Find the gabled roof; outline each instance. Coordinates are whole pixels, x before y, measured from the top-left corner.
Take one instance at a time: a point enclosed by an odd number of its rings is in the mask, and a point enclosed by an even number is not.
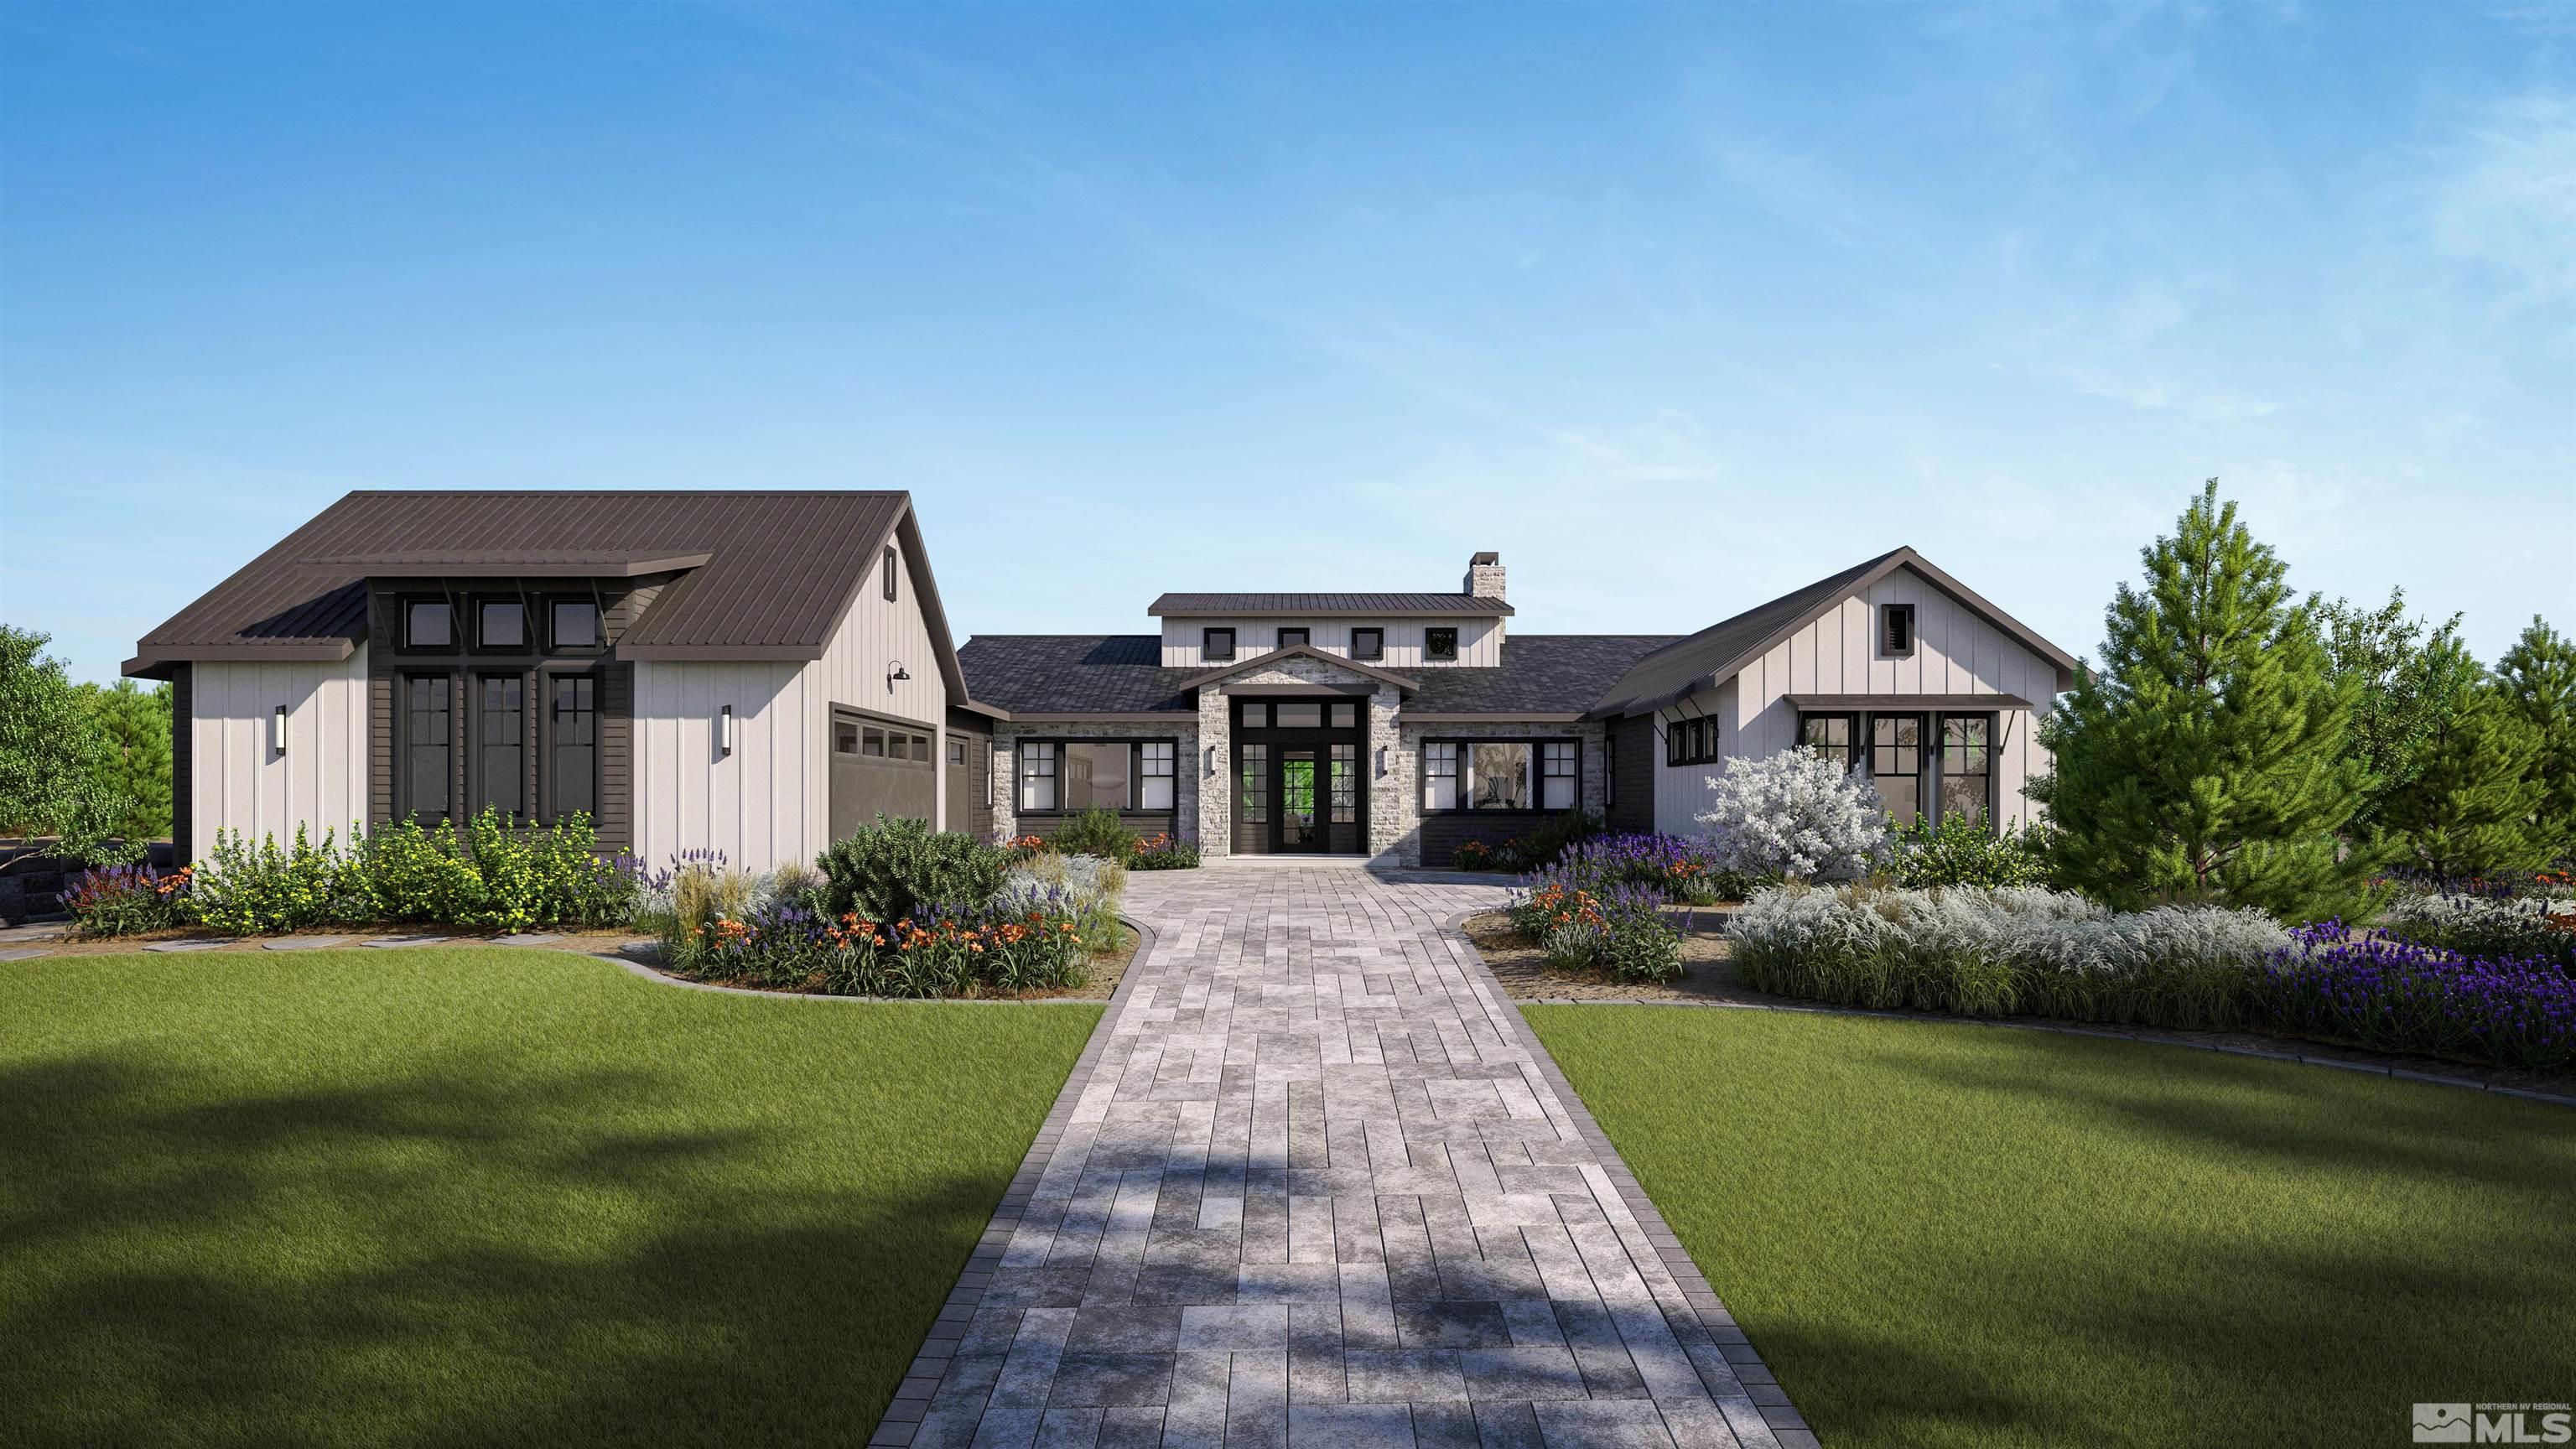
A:
[[[349,493],[144,637],[125,673],[150,674],[189,659],[345,659],[366,633],[366,577],[633,577],[667,565],[683,569],[617,642],[618,655],[634,659],[817,659],[889,541],[900,535],[909,575],[953,691],[964,694],[948,632],[906,492],[526,491],[444,490]]]
[[[1274,650],[1257,656],[1250,656],[1191,673],[1184,683],[1184,687],[1194,689],[1216,684],[1232,676],[1294,658],[1312,659],[1366,678],[1393,685],[1409,693],[1418,687],[1417,679],[1301,645]]]
[[[1909,568],[2056,666],[2058,689],[2072,688],[2075,659],[1906,547],[1899,548],[1738,614],[1640,658],[1597,701],[1589,713],[1597,718],[1645,712],[1673,702],[1705,683],[1729,677],[1802,628],[1899,568]]]
[[[1017,715],[1194,712],[1187,681],[1201,670],[1162,667],[1160,636],[1014,635],[973,637],[957,652],[972,700]]]
[[[1192,593],[1166,592],[1147,607],[1149,616],[1314,617],[1353,617],[1409,615],[1504,617],[1516,612],[1505,600],[1460,593]]]

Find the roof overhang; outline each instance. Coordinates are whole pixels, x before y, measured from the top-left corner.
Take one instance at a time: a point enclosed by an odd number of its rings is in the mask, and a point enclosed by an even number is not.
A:
[[[451,552],[408,551],[395,553],[314,558],[293,565],[299,571],[344,576],[353,573],[379,578],[632,578],[701,567],[713,559],[710,552],[624,551],[589,553],[514,554],[508,551]]]
[[[612,651],[614,658],[630,661],[695,662],[809,662],[821,659],[827,651],[823,644],[747,644],[743,643],[627,644],[621,641]]]
[[[1805,711],[1973,710],[2033,709],[2032,701],[2012,694],[1792,694],[1782,696],[1795,708]]]
[[[1268,667],[1296,658],[1315,660],[1358,677],[1392,685],[1408,693],[1419,687],[1414,679],[1323,652],[1308,645],[1296,645],[1229,663],[1182,680],[1179,688],[1198,689],[1222,684],[1226,680],[1247,671]]]
[[[1506,600],[1460,595],[1454,604],[1445,600],[1437,604],[1406,604],[1277,606],[1188,603],[1177,605],[1166,602],[1168,595],[1149,604],[1146,612],[1150,617],[1228,619],[1249,618],[1341,618],[1364,619],[1393,618],[1499,618],[1515,616],[1516,611]]]
[[[1198,717],[1194,711],[1165,710],[1161,711],[1091,712],[1015,712],[1000,716],[1013,724],[1154,724],[1195,725]]]
[[[1562,724],[1583,722],[1587,716],[1581,711],[1545,712],[1506,711],[1500,712],[1425,712],[1405,711],[1399,717],[1398,723],[1407,725],[1428,724],[1506,724],[1529,723]]]
[[[167,679],[178,665],[196,662],[341,662],[352,656],[358,646],[355,640],[335,639],[271,644],[232,643],[228,644],[171,645],[152,648],[122,663],[120,673],[126,677]]]

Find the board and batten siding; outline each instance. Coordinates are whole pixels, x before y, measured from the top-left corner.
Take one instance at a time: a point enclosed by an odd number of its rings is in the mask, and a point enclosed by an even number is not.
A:
[[[367,649],[361,644],[347,660],[332,662],[258,662],[196,661],[189,666],[187,769],[189,851],[200,858],[213,848],[217,830],[236,830],[255,844],[265,835],[287,845],[300,824],[317,845],[327,830],[346,838],[354,824],[368,819]],[[274,710],[286,706],[286,748],[282,754],[270,747]]]
[[[714,662],[643,660],[634,664],[634,722],[638,855],[657,863],[685,850],[717,849],[737,868],[763,873],[788,864],[809,865],[830,843],[829,801],[831,718],[834,705],[911,723],[932,740],[942,739],[948,701],[934,645],[909,574],[899,582],[897,600],[884,600],[879,565],[871,571],[815,661]],[[729,704],[735,716],[735,749],[729,757],[719,749],[720,711]],[[935,750],[935,811],[944,814],[946,750]],[[887,664],[900,660],[912,678],[887,683]]]
[[[1677,833],[1699,833],[1696,817],[1710,795],[1705,779],[1723,771],[1723,761],[1667,766],[1664,735],[1674,723],[1705,715],[1718,721],[1721,757],[1767,757],[1795,744],[1797,712],[1788,695],[2012,695],[2035,702],[2035,709],[1997,710],[1994,766],[1999,822],[2015,828],[2037,817],[2040,809],[2021,793],[2027,781],[2048,771],[2050,758],[2035,736],[2056,692],[2056,666],[1916,572],[1900,568],[1799,630],[1711,689],[1659,712],[1653,749],[1657,773],[1656,814],[1658,828]],[[1888,658],[1878,650],[1877,611],[1882,604],[1913,604],[1916,617],[1916,648],[1910,656]]]
[[[1310,647],[1333,656],[1349,658],[1351,631],[1356,627],[1382,627],[1384,658],[1357,662],[1395,672],[1426,668],[1499,667],[1506,621],[1493,617],[1453,618],[1397,615],[1380,619],[1346,618],[1300,620],[1292,618],[1166,617],[1162,622],[1162,666],[1169,668],[1199,668],[1251,659],[1275,651],[1281,627],[1310,629]],[[1424,657],[1424,634],[1431,627],[1455,627],[1458,631],[1458,658],[1431,662]],[[1204,629],[1229,628],[1236,630],[1236,652],[1232,661],[1212,661],[1204,658]]]

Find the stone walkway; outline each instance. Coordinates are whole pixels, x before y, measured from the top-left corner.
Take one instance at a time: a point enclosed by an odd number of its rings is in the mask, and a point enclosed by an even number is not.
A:
[[[1816,1441],[1494,982],[1446,920],[1501,902],[1496,884],[1385,878],[1355,867],[1218,867],[1130,876],[1127,912],[1153,931],[872,1443],[945,1449],[1164,1446],[1806,1446]]]

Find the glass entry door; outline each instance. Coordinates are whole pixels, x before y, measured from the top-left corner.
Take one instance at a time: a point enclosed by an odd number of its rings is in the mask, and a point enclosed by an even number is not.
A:
[[[1284,851],[1320,851],[1324,846],[1324,835],[1318,824],[1319,751],[1311,748],[1279,750],[1277,789],[1278,850]]]

